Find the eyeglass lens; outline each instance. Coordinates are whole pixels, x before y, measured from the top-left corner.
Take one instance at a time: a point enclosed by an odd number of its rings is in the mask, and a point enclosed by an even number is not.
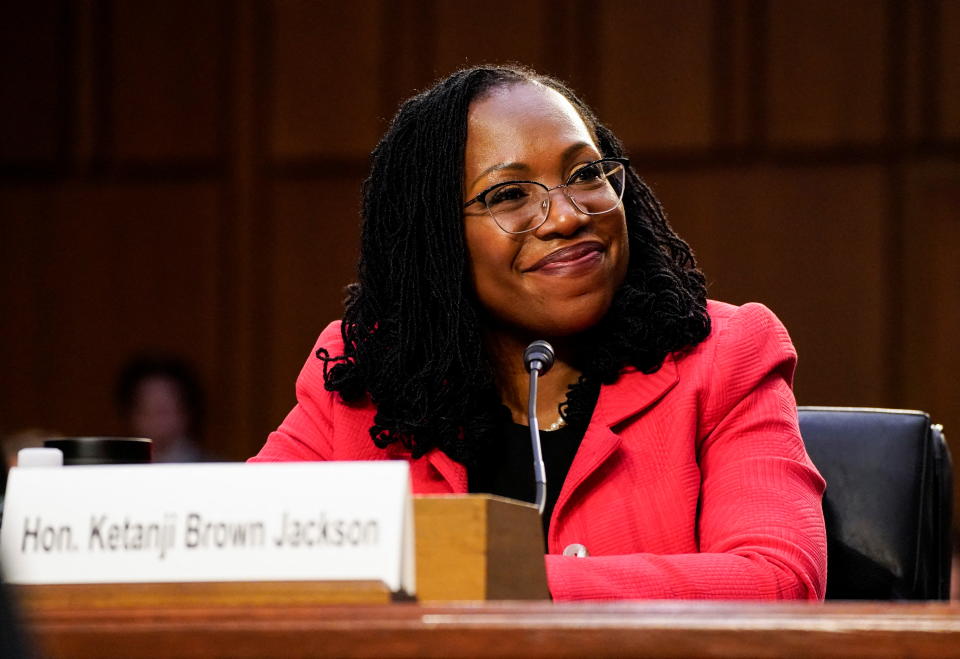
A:
[[[546,219],[550,203],[548,190],[543,184],[528,182],[505,183],[489,191],[484,199],[487,209],[500,227],[510,233],[520,233],[538,228]],[[562,187],[563,191],[580,212],[587,214],[603,214],[616,208],[622,198],[625,176],[625,168],[619,161],[601,160],[587,165],[576,171]]]

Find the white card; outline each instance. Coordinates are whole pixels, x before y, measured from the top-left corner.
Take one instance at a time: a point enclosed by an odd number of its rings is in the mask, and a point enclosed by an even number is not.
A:
[[[335,462],[120,465],[13,468],[9,475],[0,540],[1,561],[7,582],[28,584],[61,583],[324,580],[381,580],[392,590],[415,594],[413,522],[408,463],[401,461]]]

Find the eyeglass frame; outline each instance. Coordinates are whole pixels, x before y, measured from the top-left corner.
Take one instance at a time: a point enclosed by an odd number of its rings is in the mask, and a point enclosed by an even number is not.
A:
[[[499,229],[510,235],[521,235],[538,229],[546,222],[549,215],[551,201],[549,193],[560,188],[566,197],[579,212],[588,215],[601,215],[610,212],[616,208],[622,200],[627,185],[627,171],[629,171],[629,159],[624,157],[605,157],[586,163],[570,175],[564,183],[549,187],[539,181],[527,180],[515,180],[500,182],[488,187],[462,205],[463,210],[476,203],[483,203],[487,213]],[[509,231],[503,228],[497,220],[493,212],[486,204],[484,197],[497,188],[518,183],[534,184],[543,188],[547,194],[547,207],[542,219],[537,225],[521,231]],[[580,205],[568,190],[572,180],[581,170],[601,162],[616,162],[622,165],[624,169],[624,175],[623,189],[620,194],[620,202],[608,210],[593,213],[582,209]]]

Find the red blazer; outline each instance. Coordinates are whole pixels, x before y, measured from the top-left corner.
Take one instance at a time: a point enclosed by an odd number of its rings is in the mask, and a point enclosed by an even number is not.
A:
[[[594,414],[564,483],[550,523],[546,567],[549,586],[554,599],[687,598],[741,599],[792,598],[823,599],[826,575],[826,544],[821,502],[824,482],[807,456],[798,429],[796,408],[791,386],[797,356],[785,328],[771,312],[759,303],[737,307],[712,301],[707,306],[713,322],[711,336],[688,353],[671,356],[657,373],[647,375],[628,368],[614,384],[602,386]],[[409,459],[415,493],[467,493],[467,470],[436,449],[416,461],[399,445],[376,449],[368,433],[375,412],[372,403],[346,404],[324,389],[322,362],[310,355],[297,381],[297,405],[252,461]],[[327,327],[317,342],[333,355],[343,354],[338,322]],[[590,557],[580,558],[559,555],[573,542],[585,545]]]

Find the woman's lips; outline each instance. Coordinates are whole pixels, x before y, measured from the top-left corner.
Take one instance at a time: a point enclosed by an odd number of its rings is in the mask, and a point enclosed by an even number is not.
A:
[[[587,270],[600,261],[604,248],[601,243],[592,241],[577,244],[554,251],[538,261],[525,272],[532,272],[537,271],[547,274],[573,274],[581,270]]]

